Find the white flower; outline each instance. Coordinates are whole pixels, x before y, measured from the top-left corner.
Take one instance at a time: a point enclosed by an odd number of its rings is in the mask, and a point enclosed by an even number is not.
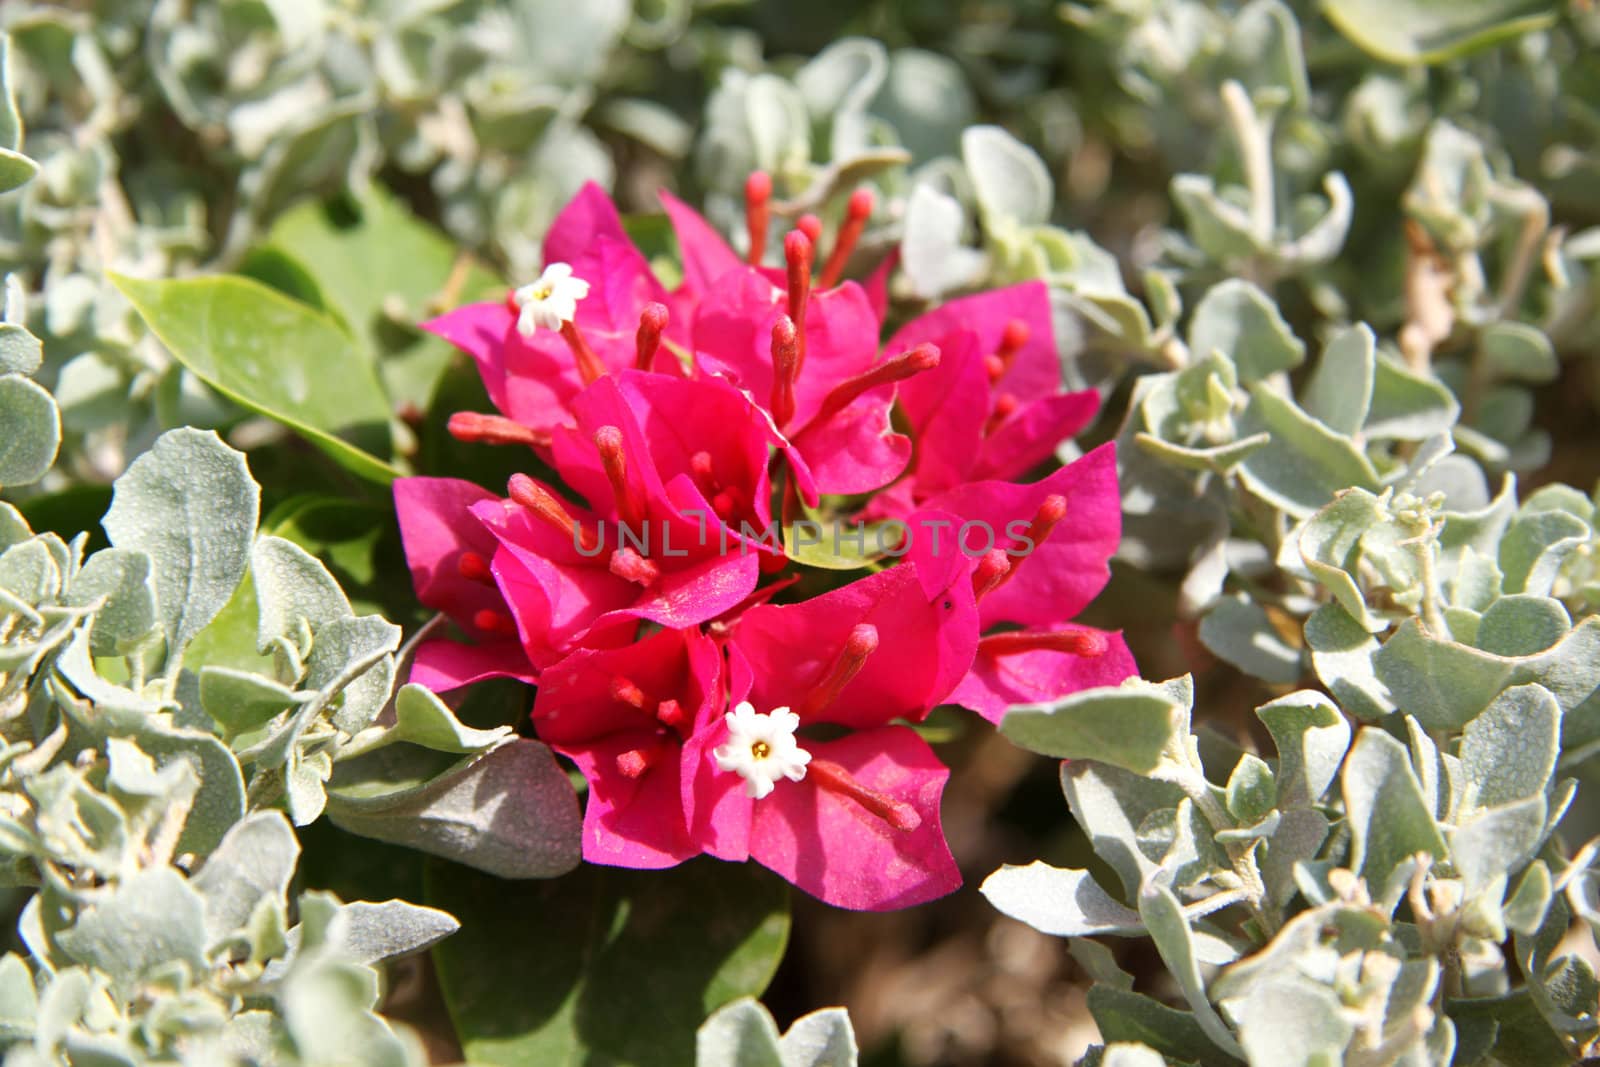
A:
[[[577,302],[588,295],[590,285],[587,281],[574,277],[571,266],[563,261],[547,264],[537,282],[515,289],[513,299],[519,310],[517,329],[523,337],[532,337],[538,329],[559,330],[563,323],[572,322],[576,314]]]
[[[799,746],[794,735],[800,723],[799,717],[786,707],[777,708],[768,714],[759,714],[747,700],[737,705],[734,711],[724,715],[730,735],[727,742],[712,754],[721,770],[736,772],[746,780],[746,795],[759,800],[771,793],[777,780],[782,776],[796,782],[804,778],[812,755]]]

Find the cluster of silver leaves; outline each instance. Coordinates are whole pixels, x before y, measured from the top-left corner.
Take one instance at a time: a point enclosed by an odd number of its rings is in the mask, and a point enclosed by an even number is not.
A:
[[[299,850],[294,830],[327,810],[349,829],[521,877],[557,874],[576,865],[577,811],[571,788],[543,745],[464,726],[436,696],[410,685],[392,694],[400,629],[375,615],[357,616],[327,569],[296,543],[257,532],[259,491],[241,455],[210,432],[186,428],[166,433],[118,479],[103,525],[111,546],[88,554],[88,535],[35,534],[16,507],[0,505],[0,883],[29,895],[18,926],[26,954],[0,957],[0,1036],[8,1063],[361,1064],[393,1067],[426,1062],[416,1038],[376,1016],[385,960],[426,947],[457,928],[450,915],[401,902],[347,905],[320,891],[289,895]],[[8,320],[3,333],[8,372],[0,380],[9,440],[0,461],[8,485],[40,478],[55,452],[56,409],[50,396],[20,373],[38,363],[38,340]],[[389,767],[398,753],[429,754],[445,769],[386,791],[372,766]],[[354,784],[328,792],[342,769]]]
[[[1170,188],[1186,231],[1165,236],[1144,285],[1145,361],[1160,369],[1136,379],[1118,439],[1127,514],[1122,558],[1138,568],[1182,576],[1179,609],[1218,658],[1286,693],[1255,710],[1276,752],[1251,753],[1190,721],[1194,688],[1188,678],[1083,692],[1051,705],[1011,709],[1002,730],[1021,745],[1062,758],[1067,803],[1117,882],[1039,863],[996,871],[983,889],[1001,911],[1064,938],[1096,982],[1088,1000],[1105,1042],[1085,1063],[1416,1064],[1559,1063],[1593,1054],[1600,1031],[1600,982],[1582,948],[1600,925],[1600,880],[1594,818],[1573,801],[1600,742],[1600,599],[1594,563],[1600,517],[1591,494],[1557,484],[1519,498],[1515,474],[1544,464],[1551,445],[1534,423],[1530,386],[1552,382],[1594,329],[1593,235],[1551,229],[1551,197],[1572,195],[1559,181],[1519,181],[1505,135],[1441,92],[1425,103],[1428,74],[1370,74],[1337,105],[1351,142],[1374,155],[1401,150],[1411,167],[1390,180],[1403,211],[1388,302],[1371,301],[1336,259],[1367,184],[1327,169],[1307,146],[1330,113],[1308,96],[1300,32],[1288,7],[1260,0],[1230,15],[1181,3],[1158,15],[1115,4],[1092,18],[1125,52],[1134,82],[1152,104],[1187,86],[1209,41],[1268,49],[1249,77],[1214,52],[1215,117],[1234,143],[1228,162],[1212,175],[1178,175]],[[1137,992],[1098,937],[1150,937],[1189,1006],[1180,1012]],[[1526,76],[1542,57],[1566,53],[1597,32],[1592,17],[1539,35],[1483,75],[1485,87]],[[1326,321],[1314,361],[1273,297],[1296,285]],[[1152,63],[1185,57],[1164,79]],[[1575,148],[1562,166],[1593,167]]]

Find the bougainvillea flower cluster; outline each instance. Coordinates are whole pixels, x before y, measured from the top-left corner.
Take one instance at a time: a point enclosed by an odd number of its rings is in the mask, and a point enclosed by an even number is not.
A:
[[[403,478],[394,492],[418,598],[450,618],[460,633],[421,644],[411,679],[442,691],[498,675],[536,685],[531,721],[538,736],[575,764],[588,783],[582,850],[590,862],[641,868],[668,867],[698,855],[761,863],[820,899],[845,908],[888,910],[935,898],[961,884],[939,817],[948,771],[916,728],[938,705],[957,704],[996,723],[1007,707],[1119,681],[1136,672],[1122,637],[1072,622],[1104,585],[1121,529],[1114,456],[1109,445],[1029,481],[1097,412],[1093,392],[1063,392],[1046,288],[1037,282],[961,298],[911,320],[882,343],[889,299],[881,270],[864,285],[840,279],[873,204],[865,190],[851,196],[830,253],[816,271],[821,223],[805,216],[781,239],[782,266],[763,265],[772,214],[770,181],[758,173],[747,185],[749,255],[741,257],[694,210],[662,193],[681,251],[681,284],[669,290],[629,239],[609,197],[591,184],[564,209],[547,236],[544,274],[499,302],[463,306],[428,325],[474,358],[497,413],[457,412],[450,429],[460,439],[528,448],[554,480],[519,473],[499,492],[451,478]],[[854,571],[811,568],[808,548],[832,540],[834,568],[853,551]]]

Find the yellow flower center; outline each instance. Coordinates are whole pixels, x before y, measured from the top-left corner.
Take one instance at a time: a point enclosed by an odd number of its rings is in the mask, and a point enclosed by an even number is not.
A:
[[[751,747],[752,756],[758,760],[765,759],[771,754],[771,747],[767,741],[759,740],[753,743]]]

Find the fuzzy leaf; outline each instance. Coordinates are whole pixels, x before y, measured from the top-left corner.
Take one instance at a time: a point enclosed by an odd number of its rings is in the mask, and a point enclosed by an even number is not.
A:
[[[200,979],[206,970],[204,901],[179,872],[169,866],[136,871],[99,902],[81,913],[72,927],[57,934],[55,939],[68,957],[106,973],[120,996],[130,997],[139,983],[157,970],[177,965],[186,968],[191,980]]]
[[[386,770],[386,749],[365,759],[379,761],[364,773],[362,767],[340,764],[341,778],[335,778],[330,789],[328,815],[335,824],[355,833],[453,859],[506,878],[548,878],[570,871],[579,861],[580,815],[572,787],[547,748],[538,742],[518,738],[481,756],[464,760],[437,777],[396,788]]]
[[[1462,736],[1460,755],[1467,782],[1466,803],[1470,809],[1492,808],[1546,793],[1559,756],[1561,711],[1554,696],[1539,685],[1522,685],[1505,690],[1484,711],[1467,724]]]
[[[1145,854],[1139,839],[1139,829],[1153,813],[1178,806],[1184,794],[1175,786],[1093,761],[1074,761],[1063,765],[1059,776],[1073,816],[1089,838],[1095,853],[1116,871],[1128,896],[1136,895],[1147,877],[1159,869],[1159,863]]]
[[[1081,691],[1049,705],[1020,705],[1007,710],[1000,731],[1017,745],[1039,753],[1063,759],[1092,759],[1141,774],[1155,770],[1164,752],[1186,724],[1188,708],[1180,706],[1166,690],[1147,684],[1105,687]]]
[[[900,248],[903,270],[915,293],[924,298],[935,299],[946,293],[970,285],[985,265],[981,252],[964,246],[963,237],[965,219],[959,202],[924,183],[915,186],[908,201]]]
[[[1279,805],[1310,807],[1320,803],[1323,794],[1337,776],[1350,742],[1351,730],[1348,721],[1324,695],[1313,690],[1303,690],[1277,699],[1256,709],[1256,713],[1272,736],[1279,755],[1276,801]]]
[[[1349,437],[1337,434],[1301,410],[1292,400],[1259,383],[1252,390],[1252,399],[1239,423],[1240,434],[1272,433],[1273,445],[1250,454],[1237,469],[1246,487],[1271,504],[1298,518],[1308,516],[1331,500],[1339,491],[1353,486],[1375,492],[1378,487],[1378,474],[1363,451]]]
[[[1342,778],[1343,795],[1351,833],[1350,867],[1366,879],[1374,899],[1384,894],[1396,869],[1415,852],[1427,852],[1440,859],[1447,855],[1444,842],[1403,746],[1383,731],[1368,726],[1360,731],[1344,763]]]
[[[115,482],[112,504],[102,523],[114,546],[145,552],[154,564],[157,599],[171,655],[180,651],[223,609],[244,575],[258,516],[260,491],[248,472],[243,454],[225,446],[213,432],[185,428],[167,432]]]
[[[45,389],[28,379],[15,374],[0,375],[0,486],[28,485],[39,480],[53,465],[61,440],[60,418],[55,401]]]
[[[1088,871],[1058,868],[1036,861],[1026,866],[1006,865],[989,875],[980,890],[993,906],[1003,913],[1048,934],[1073,937],[1106,934],[1133,934],[1144,929],[1139,915],[1113,899],[1101,888]]]
[[[1559,360],[1547,336],[1537,328],[1519,322],[1497,322],[1484,329],[1480,341],[1484,359],[1497,376],[1537,384],[1544,384],[1555,380],[1560,374]]]
[[[970,175],[985,227],[991,234],[1017,227],[1039,226],[1048,221],[1054,199],[1053,184],[1043,162],[1031,148],[998,126],[973,126],[964,131],[961,140],[962,158]]]
[[[292,828],[281,812],[258,810],[234,825],[189,884],[203,896],[208,944],[212,945],[244,929],[263,900],[284,902],[301,850]]]
[[[1266,612],[1246,596],[1240,594],[1219,599],[1202,619],[1199,629],[1199,639],[1213,653],[1246,673],[1273,684],[1291,684],[1299,679],[1302,673],[1300,652],[1280,637]]]
[[[1544,795],[1540,794],[1500,806],[1479,810],[1477,814],[1462,820],[1450,835],[1450,848],[1452,861],[1465,883],[1465,891],[1469,897],[1483,891],[1498,879],[1511,875],[1531,858],[1545,836],[1547,806]]]
[[[798,1018],[781,1039],[769,1012],[753,999],[744,998],[719,1009],[698,1029],[696,1041],[696,1067],[856,1067],[858,1054],[854,1033],[844,1008],[823,1009]]]
[[[464,754],[482,751],[506,738],[511,732],[509,726],[489,730],[473,729],[462,724],[453,712],[433,693],[418,685],[405,685],[398,691],[395,702],[396,722],[386,736],[396,741],[407,741],[438,752]]]
[[[321,561],[290,541],[275,536],[260,536],[253,547],[251,555],[252,574],[259,608],[258,647],[265,649],[273,639],[287,637],[293,640],[303,620],[315,631],[326,623],[353,616],[353,612],[343,592]]]
[[[109,547],[91,556],[74,578],[63,600],[71,606],[86,606],[104,598],[93,625],[92,646],[96,654],[109,655],[127,651],[150,633],[158,621],[155,581],[150,557],[142,551]]]
[[[1219,351],[1238,367],[1240,381],[1248,386],[1276,373],[1297,367],[1304,360],[1305,346],[1294,334],[1269,297],[1249,282],[1231,278],[1211,288],[1196,307],[1189,331],[1189,347],[1198,359]]]
[[[1337,433],[1352,434],[1360,430],[1365,422],[1372,399],[1376,369],[1375,338],[1370,328],[1360,323],[1337,332],[1325,346],[1302,399],[1305,410]]]
[[[1445,385],[1433,378],[1416,374],[1390,359],[1381,357],[1376,360],[1372,398],[1363,431],[1368,438],[1419,441],[1440,434],[1450,433],[1459,417],[1459,404],[1454,395]]]
[[[1194,936],[1179,902],[1167,888],[1155,883],[1139,893],[1139,912],[1168,970],[1177,981],[1194,1013],[1195,1020],[1214,1044],[1233,1055],[1243,1055],[1239,1045],[1208,999],[1194,944]]]

